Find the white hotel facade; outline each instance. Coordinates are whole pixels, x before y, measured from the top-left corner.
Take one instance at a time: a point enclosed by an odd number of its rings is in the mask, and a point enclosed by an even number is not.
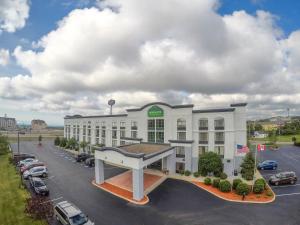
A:
[[[194,172],[198,170],[198,160],[200,155],[208,151],[214,151],[222,157],[224,165],[224,171],[229,175],[233,175],[234,169],[238,169],[241,159],[235,155],[237,144],[243,145],[247,145],[246,124],[246,103],[231,104],[229,107],[224,108],[196,110],[192,104],[184,105],[171,105],[160,102],[154,102],[135,109],[128,109],[126,114],[101,115],[97,116],[85,116],[77,115],[64,117],[64,136],[68,139],[73,137],[79,142],[84,141],[90,143],[90,146],[98,144],[102,144],[108,147],[115,147],[129,144],[140,143],[155,143],[166,144],[174,148],[176,152],[176,156],[174,160],[176,171],[187,170]]]

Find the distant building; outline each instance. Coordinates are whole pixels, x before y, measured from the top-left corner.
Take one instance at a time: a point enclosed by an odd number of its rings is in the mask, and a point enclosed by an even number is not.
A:
[[[6,115],[6,113],[4,117],[0,117],[0,129],[3,130],[13,130],[17,128],[16,121],[16,119],[14,118],[8,118]]]
[[[255,131],[253,136],[256,138],[264,138],[268,137],[268,134],[263,132]]]
[[[36,119],[38,120],[32,120],[31,123],[31,129],[34,130],[42,130],[47,128],[47,125],[45,121],[44,120],[40,120]]]

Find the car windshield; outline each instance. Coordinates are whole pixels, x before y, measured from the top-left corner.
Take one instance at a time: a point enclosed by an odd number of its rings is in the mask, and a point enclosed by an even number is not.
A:
[[[35,186],[37,187],[41,187],[46,185],[41,181],[35,181]]]
[[[277,178],[281,178],[283,176],[281,175],[283,174],[279,173],[274,176]]]
[[[71,221],[73,225],[82,225],[84,224],[88,221],[86,216],[82,213],[79,214],[70,218]]]

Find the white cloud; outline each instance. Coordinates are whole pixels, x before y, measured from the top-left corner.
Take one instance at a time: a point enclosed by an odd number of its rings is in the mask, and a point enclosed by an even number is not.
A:
[[[9,50],[5,49],[0,49],[0,66],[6,66],[8,64],[10,59],[10,55]]]
[[[200,106],[226,104],[235,101],[248,101],[259,108],[261,104],[281,104],[285,101],[277,101],[285,95],[298,95],[300,66],[299,31],[296,31],[286,38],[282,36],[282,32],[276,24],[277,17],[265,11],[258,11],[255,16],[242,11],[237,11],[230,15],[220,16],[215,9],[220,3],[216,0],[192,0],[187,3],[181,0],[168,0],[156,2],[144,0],[108,0],[99,2],[99,8],[94,7],[74,10],[58,23],[58,27],[34,43],[40,50],[24,50],[19,45],[13,53],[19,65],[30,71],[30,76],[7,78],[0,78],[12,87],[4,92],[0,92],[0,96],[10,98],[26,96],[32,98],[36,103],[30,104],[37,109],[88,112],[106,110],[106,102],[111,96],[117,100],[116,110],[121,111],[125,108],[159,100],[175,103],[192,102]]]
[[[18,29],[20,29],[24,27],[27,19],[29,15],[29,0],[1,0],[0,3],[0,31],[3,30],[9,32],[14,32]]]

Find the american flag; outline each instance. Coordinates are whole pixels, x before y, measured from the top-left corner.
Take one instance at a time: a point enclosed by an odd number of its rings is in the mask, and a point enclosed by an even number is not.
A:
[[[241,154],[248,153],[249,152],[249,148],[245,145],[243,145],[237,144],[237,154]]]

